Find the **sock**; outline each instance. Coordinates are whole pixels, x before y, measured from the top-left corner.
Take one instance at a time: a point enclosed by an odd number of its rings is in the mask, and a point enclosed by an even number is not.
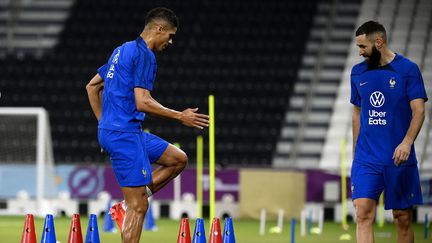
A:
[[[151,190],[150,191],[149,187],[146,187],[147,195],[149,197],[151,197],[153,194]]]
[[[125,200],[123,200],[121,205],[124,211],[126,212],[127,206]],[[125,213],[121,229],[120,230],[121,232],[123,228],[124,230],[124,225],[126,221],[126,213]]]

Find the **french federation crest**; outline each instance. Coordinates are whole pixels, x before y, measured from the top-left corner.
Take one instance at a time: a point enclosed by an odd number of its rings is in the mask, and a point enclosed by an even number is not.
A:
[[[396,80],[393,76],[389,81],[390,88],[393,89],[395,88],[396,82]]]

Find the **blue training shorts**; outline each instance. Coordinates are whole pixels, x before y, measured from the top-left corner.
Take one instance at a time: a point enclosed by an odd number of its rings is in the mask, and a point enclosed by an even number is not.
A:
[[[161,156],[169,145],[169,143],[155,135],[144,132],[136,133],[129,133],[104,129],[98,129],[98,137],[101,147],[109,154],[114,172],[118,182],[121,187],[125,187],[144,186],[152,183],[152,170],[150,164],[156,162]]]
[[[352,199],[363,198],[369,198],[378,201],[381,192],[384,191],[384,195],[385,209],[405,209],[410,208],[415,205],[422,204],[422,196],[417,165],[406,165],[397,167],[395,166],[374,164],[354,161],[352,166],[351,175],[351,181]]]

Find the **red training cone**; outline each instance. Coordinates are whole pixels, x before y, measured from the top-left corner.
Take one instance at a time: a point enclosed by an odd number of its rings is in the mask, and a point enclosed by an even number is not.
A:
[[[82,233],[81,231],[80,218],[79,214],[73,214],[71,224],[70,230],[68,238],[68,243],[83,243]]]
[[[37,243],[36,241],[36,237],[34,223],[34,218],[32,214],[27,214],[26,217],[22,235],[21,243]]]
[[[211,230],[210,234],[209,243],[222,243],[222,239],[221,230],[220,222],[219,218],[214,218],[212,222]]]
[[[188,218],[183,218],[181,222],[180,230],[179,231],[177,243],[191,243],[190,229],[189,225]]]

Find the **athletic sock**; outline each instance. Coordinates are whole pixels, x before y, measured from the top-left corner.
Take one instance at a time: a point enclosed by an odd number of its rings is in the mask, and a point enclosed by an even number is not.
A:
[[[149,187],[146,187],[147,195],[149,197],[151,197],[153,194],[151,190],[150,191]]]

